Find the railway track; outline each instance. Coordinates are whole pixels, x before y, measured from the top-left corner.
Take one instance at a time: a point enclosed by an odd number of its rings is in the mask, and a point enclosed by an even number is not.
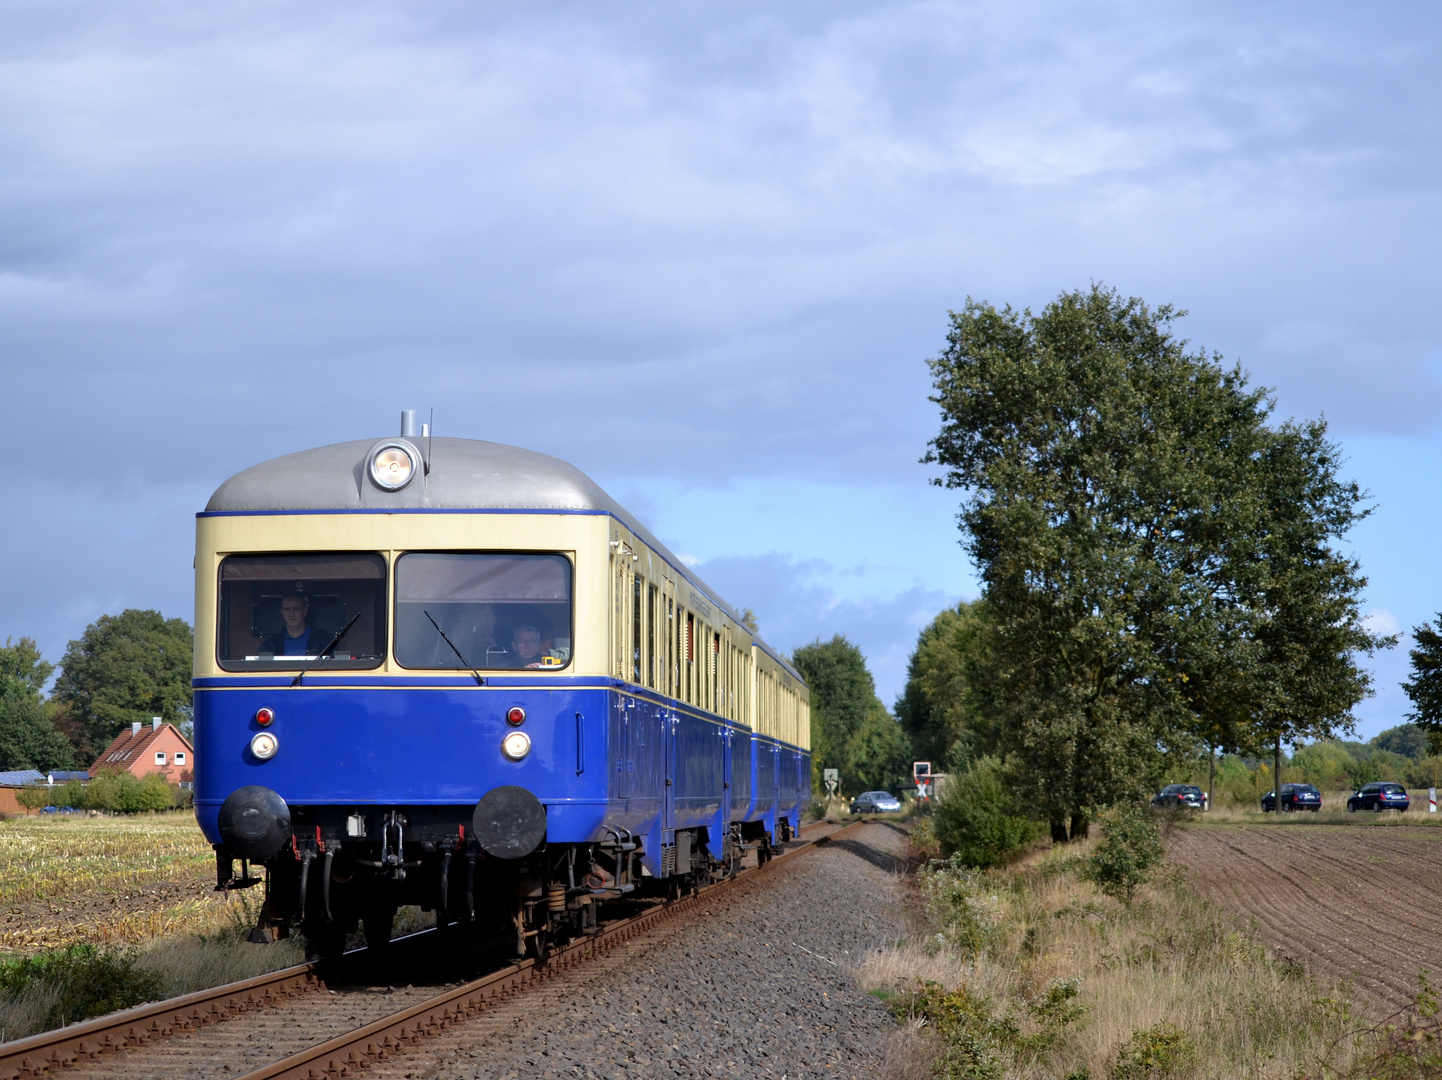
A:
[[[657,925],[710,901],[739,882],[752,880],[776,866],[863,825],[861,821],[809,840],[803,835],[801,844],[710,888],[606,925],[599,933],[552,950],[542,962],[529,958],[441,992],[327,1040],[320,1041],[247,1072],[233,1074],[240,1080],[337,1078],[351,1075],[367,1064],[485,1011],[490,1005],[503,1001],[605,954]],[[313,962],[159,1003],[151,1004],[0,1045],[0,1080],[36,1078],[109,1054],[161,1040],[326,989],[318,963]],[[425,938],[434,931],[423,931],[410,939]],[[398,938],[393,948],[408,940]]]

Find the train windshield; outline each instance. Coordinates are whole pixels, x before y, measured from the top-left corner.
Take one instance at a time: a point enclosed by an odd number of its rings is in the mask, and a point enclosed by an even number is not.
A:
[[[572,566],[564,556],[508,553],[408,553],[396,561],[395,657],[403,667],[427,669],[558,669],[568,666],[571,658],[572,594]]]
[[[346,552],[267,555],[231,555],[220,564],[217,649],[220,666],[227,670],[276,670],[316,664],[318,668],[372,668],[381,665],[385,652],[386,561],[379,554]]]

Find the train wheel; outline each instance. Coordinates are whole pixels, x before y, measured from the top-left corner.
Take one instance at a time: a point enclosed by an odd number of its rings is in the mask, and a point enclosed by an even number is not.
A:
[[[370,907],[362,916],[362,921],[368,948],[374,950],[373,955],[382,957],[388,954],[396,909],[394,905],[387,904]]]
[[[307,944],[307,953],[324,962],[333,962],[339,959],[344,953],[348,935],[343,925],[337,922],[317,921],[313,923],[308,923],[303,929]]]

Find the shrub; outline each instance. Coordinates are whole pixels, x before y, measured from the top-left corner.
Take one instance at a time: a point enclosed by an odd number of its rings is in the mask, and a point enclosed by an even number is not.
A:
[[[976,954],[985,949],[995,933],[993,910],[996,906],[988,891],[986,879],[975,869],[953,862],[934,865],[921,876],[921,888],[926,897],[928,913],[941,925],[944,938],[964,954]]]
[[[40,1026],[51,1028],[141,1004],[161,997],[162,979],[158,974],[137,969],[138,951],[134,949],[100,949],[92,945],[84,944],[0,964],[0,991],[11,1004],[26,998],[40,997],[48,1006]]]
[[[1119,1050],[1116,1064],[1111,1073],[1111,1080],[1158,1080],[1175,1075],[1187,1065],[1193,1056],[1193,1047],[1185,1032],[1166,1021],[1151,1028],[1135,1032],[1129,1041]]]
[[[27,810],[37,810],[47,805],[51,805],[52,789],[43,785],[27,785],[16,790],[16,799],[20,806]]]
[[[893,1005],[894,1014],[904,1022],[929,1025],[943,1039],[945,1048],[934,1075],[945,1080],[1001,1080],[1004,1066],[1001,1054],[1004,1047],[1014,1042],[1018,1035],[1018,1025],[1010,1016],[994,1016],[990,999],[963,987],[950,991],[935,982],[927,981],[896,999]]]
[[[983,867],[1001,864],[1035,840],[1039,832],[1037,822],[1018,812],[1014,798],[1003,783],[1000,764],[995,758],[982,758],[947,783],[935,808],[935,831],[943,855],[970,866]]]
[[[87,808],[122,813],[169,810],[180,804],[177,789],[172,786],[161,773],[152,773],[140,779],[126,772],[107,771],[99,774],[91,780],[78,804]]]
[[[1102,891],[1130,905],[1136,888],[1150,879],[1152,870],[1160,862],[1163,852],[1155,821],[1135,805],[1119,805],[1101,814],[1098,819],[1104,830],[1104,838],[1086,864],[1084,875]]]

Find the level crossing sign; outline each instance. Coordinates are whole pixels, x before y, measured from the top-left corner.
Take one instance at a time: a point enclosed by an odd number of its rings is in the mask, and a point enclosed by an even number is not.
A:
[[[837,795],[839,788],[839,770],[829,768],[823,770],[824,783],[828,796],[833,797]]]
[[[916,797],[923,801],[929,801],[933,792],[931,766],[931,762],[914,762],[913,769],[913,776],[916,787]]]

